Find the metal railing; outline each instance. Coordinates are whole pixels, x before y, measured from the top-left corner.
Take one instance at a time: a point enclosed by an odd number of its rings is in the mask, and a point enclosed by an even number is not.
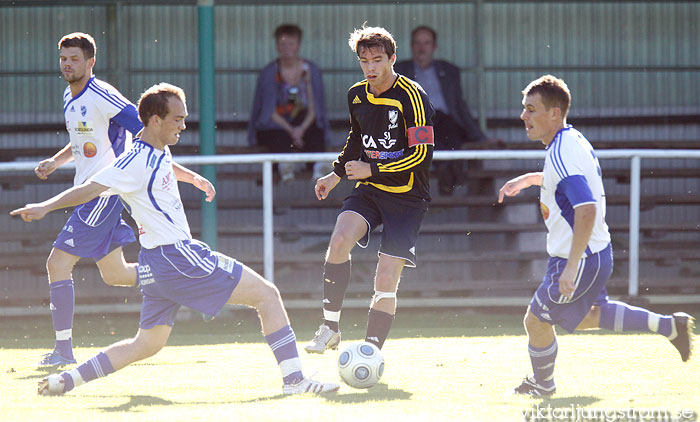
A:
[[[305,162],[332,161],[337,157],[337,153],[296,153],[292,154],[253,154],[206,156],[176,156],[176,162],[185,165],[262,164],[263,188],[264,275],[269,280],[274,281],[273,215],[274,200],[273,195],[273,163],[286,162]],[[639,250],[641,179],[641,158],[664,159],[700,159],[700,150],[657,150],[630,149],[626,150],[596,150],[599,159],[630,159],[629,269],[628,292],[629,296],[637,296],[639,292]],[[488,150],[484,151],[435,151],[433,160],[504,160],[527,159],[545,159],[545,151],[511,151]],[[0,173],[16,171],[33,171],[36,162],[11,162],[9,163],[0,163]],[[63,167],[70,169],[72,163]],[[539,171],[534,168],[529,171]]]

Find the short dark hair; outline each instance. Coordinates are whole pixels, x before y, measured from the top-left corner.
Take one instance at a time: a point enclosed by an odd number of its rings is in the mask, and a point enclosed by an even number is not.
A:
[[[79,47],[82,51],[86,60],[95,57],[97,49],[96,43],[93,37],[87,33],[75,32],[63,36],[58,43],[58,49],[66,47]]]
[[[152,116],[156,115],[161,118],[165,118],[169,112],[168,103],[169,98],[175,97],[180,99],[186,105],[186,99],[184,91],[179,87],[166,83],[162,82],[147,89],[141,96],[137,105],[139,117],[143,124],[147,126],[149,121]]]
[[[300,27],[294,24],[282,24],[275,29],[274,34],[275,40],[277,40],[284,35],[295,36],[301,41],[302,37],[302,31]]]
[[[432,28],[426,25],[422,25],[413,29],[411,33],[411,43],[413,43],[416,34],[420,31],[426,31],[430,33],[432,35],[433,39],[433,43],[436,44],[437,42],[437,35],[436,31]]]
[[[551,75],[544,75],[530,83],[521,93],[525,96],[535,95],[539,93],[542,101],[547,111],[552,107],[559,107],[564,118],[568,115],[571,99],[571,95],[568,86],[563,80]]]
[[[385,29],[381,27],[368,27],[363,24],[362,28],[356,29],[351,33],[348,43],[353,52],[355,52],[359,58],[361,48],[367,49],[378,48],[382,49],[387,55],[389,58],[396,53],[396,44],[391,34]]]

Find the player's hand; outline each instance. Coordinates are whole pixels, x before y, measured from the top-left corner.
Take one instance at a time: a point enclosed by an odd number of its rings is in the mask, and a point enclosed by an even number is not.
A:
[[[40,204],[28,204],[23,207],[12,211],[10,213],[11,216],[15,216],[19,215],[24,221],[29,222],[43,218],[43,217],[50,211]]]
[[[341,178],[333,172],[330,173],[322,177],[317,180],[315,185],[314,190],[318,200],[322,200],[326,199],[331,190],[340,182]]]
[[[572,264],[571,266],[567,263],[558,281],[559,285],[559,291],[561,295],[571,299],[575,291],[574,282],[578,268]]]
[[[216,194],[216,191],[213,185],[209,180],[205,178],[200,175],[196,175],[193,179],[192,184],[199,189],[204,192],[205,192],[206,196],[205,200],[208,202],[212,202]]]
[[[346,174],[349,180],[360,180],[368,178],[372,176],[371,169],[371,164],[357,160],[355,161],[349,161],[345,164],[345,168]]]
[[[46,180],[49,175],[55,171],[58,167],[57,163],[53,158],[49,158],[40,162],[34,170],[38,178],[42,180]]]
[[[514,196],[520,193],[520,191],[530,186],[526,181],[524,177],[520,176],[506,182],[500,189],[499,192],[498,203],[502,203],[505,196]]]

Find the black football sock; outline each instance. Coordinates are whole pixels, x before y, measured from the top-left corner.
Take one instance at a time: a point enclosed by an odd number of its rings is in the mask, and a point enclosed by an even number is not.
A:
[[[365,341],[375,344],[379,348],[381,349],[389,333],[394,319],[394,315],[381,311],[370,308],[368,318]]]
[[[345,294],[349,284],[351,272],[351,261],[349,260],[343,263],[335,264],[326,262],[324,266],[324,281],[323,285],[324,293],[323,307],[324,311],[324,324],[337,333],[339,330],[339,323],[340,313],[344,300]]]

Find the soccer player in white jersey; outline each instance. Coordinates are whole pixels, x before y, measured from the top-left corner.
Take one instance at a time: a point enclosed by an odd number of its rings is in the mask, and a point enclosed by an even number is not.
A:
[[[63,77],[68,83],[63,96],[63,106],[70,142],[51,158],[41,161],[34,172],[43,181],[60,166],[73,160],[76,167],[74,184],[79,185],[108,165],[126,149],[130,148],[132,136],[137,134],[142,128],[135,106],[110,85],[95,78],[93,73],[96,57],[96,43],[89,34],[71,33],[61,38],[58,44],[60,52],[60,66]],[[134,286],[136,282],[136,264],[127,263],[124,259],[122,247],[135,241],[133,231],[121,218],[123,207],[117,195],[105,194],[75,208],[53,245],[46,264],[49,279],[51,310],[56,337],[55,350],[42,356],[39,366],[52,365],[58,366],[75,363],[72,344],[72,331],[75,299],[72,270],[79,258],[91,258],[95,260],[105,283],[112,286]]]
[[[553,374],[558,347],[554,327],[555,323],[570,333],[575,330],[600,328],[617,331],[640,331],[655,332],[666,336],[677,349],[684,362],[690,357],[694,319],[687,314],[679,312],[672,315],[663,315],[608,299],[606,285],[613,268],[612,246],[605,218],[605,196],[600,165],[592,146],[581,133],[566,123],[571,97],[564,81],[548,74],[531,82],[524,90],[522,118],[529,139],[541,141],[546,146],[547,154],[542,172],[524,174],[507,182],[500,190],[498,201],[502,202],[505,196],[513,196],[531,186],[540,186],[540,207],[547,229],[547,251],[550,256],[544,280],[534,294],[523,321],[529,340],[528,349],[534,374],[528,377],[515,389],[513,393],[537,396],[550,396],[556,389]]]
[[[283,393],[288,394],[329,392],[338,390],[338,384],[323,383],[304,377],[297,351],[296,339],[276,286],[236,260],[211,250],[206,244],[192,239],[178,189],[177,181],[194,183],[195,173],[175,167],[168,147],[177,143],[187,115],[184,92],[178,87],[163,83],[152,87],[142,94],[138,107],[139,115],[145,126],[140,139],[135,139],[132,149],[87,181],[39,204],[31,204],[10,213],[29,221],[40,219],[50,211],[85,203],[109,189],[120,196],[139,226],[141,249],[139,256],[138,273],[143,299],[139,330],[134,338],[113,344],[88,361],[69,371],[51,375],[40,382],[38,392],[43,395],[61,395],[84,383],[103,376],[157,353],[165,344],[171,332],[178,309],[184,305],[207,315],[216,315],[226,303],[247,305],[255,308],[261,320],[263,333],[277,360],[283,376]],[[206,199],[213,200],[213,192]]]

